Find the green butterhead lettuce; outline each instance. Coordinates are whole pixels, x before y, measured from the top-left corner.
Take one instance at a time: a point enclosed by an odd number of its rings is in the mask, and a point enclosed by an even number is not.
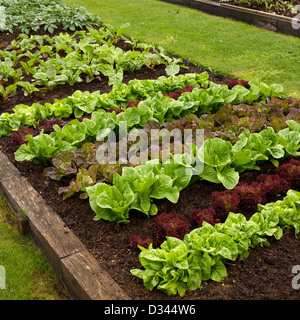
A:
[[[25,161],[32,160],[37,163],[47,164],[49,158],[53,158],[58,152],[58,149],[60,152],[67,151],[75,151],[76,147],[72,146],[70,143],[58,139],[54,139],[51,135],[47,135],[42,132],[39,136],[33,137],[31,135],[27,135],[26,138],[28,140],[27,144],[22,144],[19,149],[15,153],[15,159],[18,161]]]
[[[122,190],[117,189],[115,186],[111,186],[104,183],[99,184],[85,188],[86,192],[89,194],[90,204],[91,207],[96,214],[95,220],[104,219],[110,221],[115,221],[119,223],[128,223],[129,209],[130,205],[135,199],[134,193],[128,185],[123,186]]]

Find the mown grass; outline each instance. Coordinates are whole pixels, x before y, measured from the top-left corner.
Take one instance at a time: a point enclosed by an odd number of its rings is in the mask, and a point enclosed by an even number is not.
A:
[[[62,286],[57,280],[53,271],[39,250],[37,249],[29,235],[24,236],[19,233],[16,223],[16,218],[0,195],[0,266],[4,267],[5,273],[5,289],[0,282],[0,300],[68,300],[69,298],[66,292]]]
[[[269,84],[274,83],[283,84],[286,94],[296,97],[300,97],[300,39],[298,38],[264,30],[248,24],[206,14],[200,11],[156,0],[64,0],[69,5],[73,3],[84,6],[87,10],[100,16],[104,22],[112,25],[116,28],[129,21],[130,25],[126,34],[141,41],[162,45],[170,54],[182,57],[199,66],[209,68],[213,71],[222,73],[233,77],[237,77],[249,80],[256,78]]]

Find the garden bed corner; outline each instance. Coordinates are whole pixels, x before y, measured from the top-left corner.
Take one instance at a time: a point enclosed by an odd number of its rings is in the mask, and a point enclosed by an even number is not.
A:
[[[38,193],[20,173],[17,169],[1,151],[0,154],[0,160],[1,164],[0,171],[0,193],[8,203],[11,209],[16,213],[26,214],[28,221],[31,235],[35,243],[54,270],[59,280],[63,283],[72,299],[81,300],[129,300],[128,296],[121,289],[114,281],[107,272],[103,270],[94,257],[91,255],[83,244],[65,224],[57,214],[47,206],[42,198]]]

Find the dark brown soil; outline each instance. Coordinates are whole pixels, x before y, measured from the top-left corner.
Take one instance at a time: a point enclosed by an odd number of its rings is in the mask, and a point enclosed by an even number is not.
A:
[[[281,240],[270,239],[271,246],[267,248],[256,248],[252,250],[249,257],[242,261],[238,261],[233,265],[228,266],[228,275],[224,282],[220,283],[209,281],[203,282],[203,289],[189,292],[182,298],[173,296],[169,297],[155,289],[151,293],[144,287],[141,280],[131,275],[130,269],[141,267],[138,260],[139,250],[129,248],[128,238],[133,235],[144,236],[152,236],[151,232],[154,220],[139,212],[131,212],[129,225],[120,225],[106,221],[94,221],[94,214],[89,205],[88,200],[80,200],[77,196],[64,201],[57,194],[58,183],[46,180],[43,176],[43,166],[27,162],[18,163],[14,159],[9,137],[1,137],[0,142],[0,148],[40,194],[51,208],[57,213],[79,238],[104,268],[130,297],[135,300],[186,300],[230,300],[245,299],[259,300],[263,299],[274,300],[298,300],[300,296],[300,291],[293,289],[291,283],[293,276],[292,271],[293,265],[300,265],[300,239],[296,239],[292,231],[286,230]],[[179,201],[176,205],[164,200],[156,201],[160,213],[169,212],[179,213],[188,216],[193,209],[209,207],[211,200],[210,196],[213,191],[223,191],[222,186],[202,181],[198,181],[181,192]],[[97,81],[87,84],[83,82],[72,87],[68,86],[57,87],[54,91],[48,92],[43,96],[24,98],[21,91],[16,96],[7,102],[1,103],[0,112],[10,110],[17,104],[22,103],[29,104],[40,101],[40,103],[53,102],[55,98],[62,99],[78,89],[83,90],[107,92],[111,89],[107,84],[107,80],[103,78],[101,82]],[[140,71],[129,74],[125,77],[126,81],[135,78],[141,79],[156,78],[164,74],[164,68],[158,68],[153,71],[145,68]],[[253,181],[257,174],[264,172],[272,173],[273,167],[269,164],[263,166],[261,172],[247,172],[241,175],[241,181]],[[218,83],[228,83],[229,78],[222,75],[209,72],[210,79]],[[203,70],[189,64],[189,70],[183,72],[202,72]],[[0,44],[5,35],[0,34]]]

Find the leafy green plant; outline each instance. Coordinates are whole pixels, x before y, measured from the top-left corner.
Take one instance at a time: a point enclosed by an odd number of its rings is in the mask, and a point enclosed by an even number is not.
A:
[[[1,61],[0,59],[0,81],[3,82],[3,81],[6,82],[10,79],[8,78],[12,78],[14,82],[15,82],[21,79],[22,75],[22,71],[20,68],[16,69],[14,69],[14,63],[10,58],[6,57],[4,61]]]
[[[159,45],[158,50],[153,49],[157,52],[158,51],[159,56],[161,56],[165,60],[167,64],[166,71],[167,75],[172,76],[170,75],[177,74],[179,71],[181,66],[182,67],[188,70],[188,67],[184,66],[181,58],[176,58],[174,57],[172,58],[167,55],[166,56],[165,49]],[[181,65],[179,64],[180,62],[181,64]]]
[[[35,137],[28,135],[26,136],[27,142],[26,146],[27,146],[26,151],[22,150],[22,146],[18,149],[20,151],[18,152],[19,156],[25,160],[34,160],[32,161],[46,164],[49,158],[53,158],[57,153],[56,153],[58,149],[62,151],[75,151],[77,147],[73,147],[68,143],[64,142],[60,140],[53,139],[50,135],[43,134],[43,131],[41,134]],[[34,155],[37,151],[39,155],[38,157],[39,159],[37,162]]]
[[[110,221],[115,221],[119,223],[128,223],[129,210],[133,209],[141,211],[148,215],[155,215],[158,211],[156,205],[152,203],[151,198],[160,199],[166,197],[173,202],[177,202],[179,195],[179,190],[187,186],[189,179],[185,177],[185,172],[173,166],[174,170],[172,174],[170,171],[165,172],[162,165],[149,164],[141,165],[134,168],[126,167],[122,169],[122,175],[114,174],[113,179],[113,186],[101,183],[90,187],[84,188],[89,197],[91,208],[95,211],[96,215],[95,220],[109,218]],[[130,201],[126,202],[126,211],[122,206],[118,208],[116,201],[118,201],[119,193],[123,193],[125,189],[130,196]],[[106,199],[105,204],[102,200],[103,195]],[[108,211],[107,208],[112,208],[114,205],[114,209]],[[110,197],[106,196],[109,192]],[[103,189],[106,192],[103,194]]]
[[[16,82],[17,87],[18,86],[21,86],[24,90],[24,95],[26,96],[31,95],[35,92],[39,92],[39,90],[40,89],[36,88],[36,83],[32,83],[20,81]]]
[[[215,183],[222,183],[227,189],[231,189],[238,183],[239,179],[239,174],[232,165],[233,154],[232,151],[232,146],[230,142],[226,142],[221,139],[217,138],[213,138],[205,141],[202,148],[199,152],[200,161],[205,164],[203,171],[199,176],[203,179]],[[243,152],[239,155],[242,156]]]
[[[39,70],[39,71],[34,74],[33,77],[38,81],[36,82],[38,86],[45,86],[47,89],[52,90],[59,84],[65,84],[68,79],[69,78],[65,75],[61,74],[57,74],[57,69],[53,66],[49,66],[48,68]]]
[[[34,74],[37,72],[37,66],[33,66],[35,62],[36,61],[31,60],[27,62],[21,61],[20,63],[22,66],[24,70],[27,75]]]
[[[10,96],[12,96],[16,94],[17,85],[15,84],[10,85],[4,88],[0,83],[0,95],[2,96],[3,100],[7,100]]]
[[[113,39],[112,40],[112,44],[117,44],[119,40],[124,38],[124,35],[123,35],[127,29],[130,25],[130,23],[126,23],[122,25],[117,29],[115,28],[111,25],[106,23],[105,25],[104,23],[105,28],[107,29],[110,34],[109,33],[109,38]]]

